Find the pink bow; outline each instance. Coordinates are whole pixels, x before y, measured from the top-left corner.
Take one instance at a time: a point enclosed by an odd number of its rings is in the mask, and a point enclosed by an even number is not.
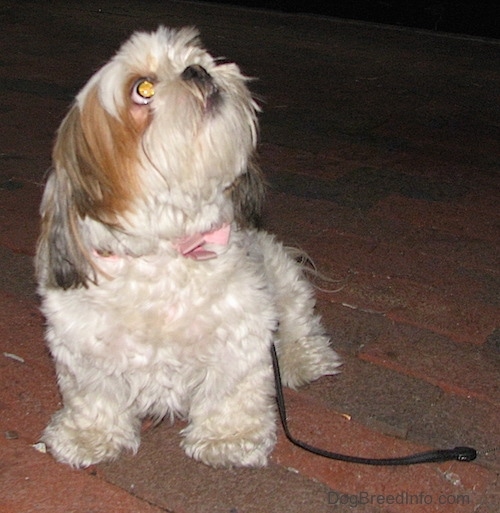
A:
[[[198,233],[182,238],[175,244],[175,248],[184,256],[196,260],[206,260],[215,258],[218,256],[216,252],[204,249],[205,244],[215,244],[223,246],[227,246],[229,239],[231,229],[230,224],[223,224],[220,228],[204,233]]]

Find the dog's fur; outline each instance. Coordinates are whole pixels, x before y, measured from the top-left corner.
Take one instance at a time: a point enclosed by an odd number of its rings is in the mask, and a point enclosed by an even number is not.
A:
[[[275,442],[275,407],[270,345],[276,343],[285,386],[295,387],[337,370],[339,362],[314,311],[313,292],[296,262],[272,236],[255,228],[263,198],[263,179],[254,158],[258,108],[237,65],[219,62],[202,48],[195,28],[175,30],[161,27],[155,33],[136,32],[119,51],[82,89],[58,131],[52,166],[42,204],[42,229],[36,260],[42,308],[48,322],[46,337],[55,362],[64,407],[54,415],[42,438],[56,459],[78,467],[117,457],[122,449],[136,451],[139,447],[141,419],[180,416],[188,420],[182,443],[187,454],[212,466],[264,466]],[[143,77],[154,85],[154,97],[138,96],[136,82]],[[210,239],[193,251],[185,246],[195,235]]]

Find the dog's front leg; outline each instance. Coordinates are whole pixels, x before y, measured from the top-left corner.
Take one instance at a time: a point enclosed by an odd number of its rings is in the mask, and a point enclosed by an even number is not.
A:
[[[124,448],[136,452],[139,446],[140,421],[131,409],[129,388],[121,376],[107,375],[95,368],[78,367],[78,373],[70,372],[66,366],[57,364],[58,378],[64,404],[63,408],[54,414],[42,437],[48,448],[56,459],[75,467],[85,467],[99,462],[116,458]]]
[[[190,412],[190,425],[183,431],[184,439],[182,445],[188,455],[209,465],[216,467],[247,466],[256,467],[266,465],[268,456],[275,444],[276,438],[274,391],[271,363],[269,361],[248,373],[229,390],[222,394],[208,383],[201,387],[194,400]]]

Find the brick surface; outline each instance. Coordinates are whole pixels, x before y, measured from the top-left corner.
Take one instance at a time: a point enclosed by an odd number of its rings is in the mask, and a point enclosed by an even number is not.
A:
[[[497,258],[496,246],[486,240],[471,244],[467,237],[453,243],[449,234],[445,232],[415,235],[407,224],[399,222],[390,225],[373,221],[367,225],[365,221],[354,214],[348,215],[345,208],[337,218],[338,209],[334,203],[300,198],[292,205],[283,194],[272,194],[271,202],[276,211],[269,216],[269,226],[275,228],[277,219],[286,217],[288,224],[278,228],[280,235],[286,242],[304,249],[323,273],[335,279],[346,279],[341,291],[330,296],[332,301],[344,303],[353,307],[380,312],[396,320],[427,328],[461,342],[483,344],[500,323],[500,315],[498,289],[499,281],[496,263]],[[482,262],[470,255],[481,253],[482,247],[486,248]],[[458,255],[449,254],[452,245],[459,251]],[[440,253],[434,250],[441,243]]]
[[[469,342],[475,344],[483,344],[498,325],[498,308],[475,303],[463,304],[458,297],[454,302],[430,285],[388,276],[375,276],[362,273],[352,273],[349,277],[344,288],[335,296],[335,300],[352,308],[358,308],[381,313],[396,321],[422,327],[451,338],[459,342]]]
[[[395,218],[411,225],[424,227],[466,238],[476,238],[498,244],[499,234],[496,216],[492,216],[491,205],[486,204],[484,208],[481,202],[473,206],[441,201],[428,202],[417,199],[409,201],[401,197],[393,196],[384,201],[380,201],[374,214],[383,217]]]
[[[405,373],[419,377],[439,386],[446,391],[467,397],[474,397],[497,405],[500,398],[499,383],[497,379],[498,373],[498,356],[487,350],[479,351],[470,346],[458,345],[444,338],[419,328],[399,326],[394,332],[385,334],[378,340],[364,349],[360,354],[361,358],[392,368],[404,369]]]
[[[406,328],[416,346],[408,352],[413,354],[414,360],[409,359],[404,363],[389,365],[384,361],[365,355],[382,350],[378,343],[402,335],[392,321],[381,315],[343,307],[337,304],[320,301],[318,306],[330,331],[334,347],[340,351],[346,361],[339,375],[321,380],[308,386],[304,391],[327,404],[336,411],[345,413],[372,429],[401,438],[438,447],[462,445],[472,445],[482,452],[498,446],[500,442],[498,429],[496,364],[498,357],[491,348],[479,353],[474,346],[469,349],[462,344],[458,346],[440,337],[434,338],[433,344],[417,344],[419,338],[432,335],[421,333],[417,336],[414,328]],[[500,455],[494,452],[481,460],[485,465],[498,466]],[[484,391],[484,399],[464,388],[473,385]],[[447,354],[437,354],[436,350],[441,344],[449,349]],[[476,364],[479,358],[490,372],[483,375],[482,368]],[[385,359],[398,359],[398,355],[389,352]],[[427,372],[421,368],[433,368],[435,373]],[[395,345],[391,348],[400,351]]]
[[[1,206],[0,215],[0,243],[15,252],[27,255],[34,255],[36,241],[39,231],[39,208],[42,190],[41,186],[10,178],[0,183],[0,202]]]
[[[0,398],[0,433],[14,431],[20,439],[30,443],[36,442],[51,414],[57,408],[58,396],[53,366],[43,340],[43,319],[34,303],[5,293],[0,292],[0,300],[3,307],[0,311],[0,331],[2,335],[0,343],[0,370],[2,378],[2,390]]]
[[[366,211],[345,205],[346,200],[342,200],[342,204],[326,199],[308,198],[298,195],[291,204],[288,194],[279,191],[284,187],[273,183],[266,212],[266,222],[281,234],[289,242],[298,243],[309,236],[321,235],[326,241],[333,237],[347,236],[351,239],[359,238],[367,243],[372,242],[372,250],[379,246],[391,248],[387,253],[390,257],[397,257],[399,249],[418,258],[431,257],[445,265],[463,269],[478,269],[483,271],[493,280],[497,279],[497,273],[500,263],[496,244],[482,238],[481,231],[470,236],[443,231],[431,226],[413,225],[395,215],[382,215],[376,208]],[[342,248],[337,248],[332,239],[332,249],[340,253]],[[328,172],[335,176],[337,171],[329,167]],[[316,162],[314,158],[308,157],[309,165]],[[303,190],[295,187],[293,193],[298,194]],[[283,217],[289,221],[288,226],[283,223]],[[292,185],[296,178],[287,178]],[[408,259],[408,266],[410,269],[412,260]],[[494,210],[494,202],[488,207]],[[324,188],[321,183],[316,189]],[[308,226],[305,231],[302,226]],[[303,182],[309,181],[304,177]]]
[[[279,462],[270,464],[266,469],[213,469],[186,458],[179,445],[180,441],[179,431],[184,425],[179,422],[171,426],[166,423],[144,434],[141,447],[136,457],[123,458],[120,462],[99,466],[99,474],[126,490],[131,490],[138,497],[146,498],[159,506],[176,512],[193,511],[204,513],[224,513],[231,512],[260,513],[267,511],[298,513],[323,513],[334,512],[346,513],[353,510],[347,504],[331,504],[333,494],[342,494],[336,482],[329,486],[305,475],[293,465],[284,465]],[[369,513],[382,513],[386,509],[376,506],[365,509]]]
[[[453,462],[437,465],[417,465],[409,467],[373,467],[335,462],[322,458],[313,457],[304,451],[291,445],[281,438],[274,455],[275,461],[284,466],[291,466],[302,473],[353,496],[381,496],[387,511],[403,511],[398,503],[388,504],[387,497],[405,493],[409,496],[425,496],[418,504],[414,504],[415,510],[420,512],[437,511],[443,512],[474,511],[494,489],[497,477],[495,472],[489,471],[477,465]],[[426,449],[397,439],[376,434],[345,416],[322,408],[321,404],[316,404],[309,398],[291,392],[286,395],[289,405],[288,410],[291,429],[297,438],[320,447],[328,446],[332,451],[371,457],[404,455],[410,452],[418,452]],[[468,497],[459,504],[460,497]]]
[[[106,513],[113,511],[123,513],[158,513],[164,510],[137,498],[128,491],[112,485],[81,471],[75,471],[56,463],[49,455],[39,453],[21,441],[10,441],[0,440],[0,449],[2,456],[0,467],[0,486],[2,493],[0,500],[0,513],[27,513],[36,511],[43,513],[79,513],[83,512]]]
[[[420,380],[368,362],[347,358],[344,372],[338,377],[325,379],[308,387],[307,394],[326,404],[330,408],[348,415],[358,422],[377,432],[418,443],[424,443],[437,447],[453,447],[459,445],[472,445],[479,450],[486,450],[496,446],[500,441],[495,427],[497,420],[493,409],[488,401],[480,402],[476,398],[452,397],[437,387]],[[498,458],[493,454],[491,462],[499,463]]]
[[[366,511],[370,513],[439,512],[497,513],[500,509],[498,388],[500,343],[499,222],[498,42],[411,31],[311,16],[288,15],[202,3],[87,0],[74,4],[58,0],[46,3],[0,1],[1,36],[0,99],[0,265],[0,512],[148,512],[301,513]],[[322,379],[297,392],[286,392],[291,429],[298,437],[334,451],[373,456],[399,455],[432,447],[475,446],[481,455],[473,464],[452,463],[401,468],[376,468],[328,461],[295,448],[281,434],[268,469],[213,470],[187,458],[179,447],[181,422],[145,430],[139,454],[77,472],[32,449],[52,413],[60,406],[53,365],[43,340],[43,320],[38,310],[32,264],[38,230],[38,207],[54,134],[76,91],[134,29],[155,28],[160,23],[177,26],[197,25],[209,50],[238,62],[246,74],[260,78],[251,84],[263,105],[260,158],[270,186],[264,222],[279,238],[308,252],[321,272],[338,281],[317,284],[337,292],[318,291],[318,310],[345,364],[341,375]]]
[[[5,246],[0,245],[0,261],[2,262],[3,268],[0,274],[0,290],[25,299],[29,299],[33,301],[37,301],[36,294],[36,284],[33,261],[33,256],[17,253]]]

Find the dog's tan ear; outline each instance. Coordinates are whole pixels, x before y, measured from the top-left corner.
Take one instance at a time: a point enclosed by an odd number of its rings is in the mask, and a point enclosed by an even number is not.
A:
[[[59,287],[65,289],[87,285],[88,280],[95,281],[96,275],[80,234],[78,214],[75,209],[72,194],[72,186],[67,175],[55,169],[51,173],[47,182],[41,206],[42,223],[35,262],[38,281],[46,287],[53,288]]]
[[[88,280],[95,281],[96,273],[81,233],[81,220],[94,211],[102,195],[98,183],[89,172],[88,160],[85,156],[89,151],[82,124],[82,115],[79,107],[75,102],[60,125],[57,134],[53,152],[53,167],[46,184],[41,206],[41,232],[38,243],[36,261],[37,279],[47,287],[60,287],[65,289],[87,285]]]
[[[137,122],[125,107],[117,119],[108,113],[99,102],[97,88],[89,91],[82,106],[74,104],[63,121],[58,131],[53,153],[53,169],[47,185],[42,204],[42,232],[39,240],[37,262],[38,275],[46,286],[68,288],[88,285],[88,281],[96,281],[97,270],[89,253],[93,250],[86,243],[81,234],[82,221],[89,217],[110,228],[119,227],[118,218],[130,209],[132,198],[138,194],[138,181],[135,171],[138,143],[144,125]]]
[[[137,151],[139,138],[144,126],[137,123],[125,106],[117,119],[104,109],[99,101],[97,87],[88,92],[82,107],[75,104],[62,123],[54,148],[53,159],[56,169],[64,170],[71,183],[75,206],[81,217],[88,216],[100,222],[111,225],[116,225],[118,216],[124,214],[129,208],[133,197],[138,194],[139,187],[136,172]]]
[[[239,176],[229,189],[233,205],[235,220],[238,225],[243,228],[261,228],[261,217],[264,204],[266,188],[267,185],[261,170],[255,159],[251,159],[248,165],[246,172]]]
[[[87,196],[82,185],[83,180],[79,172],[79,147],[82,134],[80,111],[75,102],[64,119],[58,131],[53,153],[53,167],[46,184],[41,206],[41,232],[38,242],[35,264],[38,280],[47,287],[60,287],[64,289],[86,285],[89,279],[95,279],[95,275],[80,234],[80,217],[84,211]]]

